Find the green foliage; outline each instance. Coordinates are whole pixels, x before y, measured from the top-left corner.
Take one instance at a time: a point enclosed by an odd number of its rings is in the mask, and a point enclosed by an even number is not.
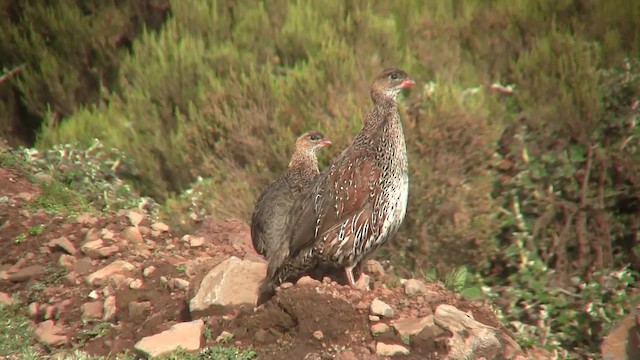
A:
[[[69,0],[57,2],[3,1],[0,7],[0,13],[4,20],[0,26],[0,44],[1,64],[3,68],[12,69],[22,67],[20,73],[13,76],[0,89],[3,99],[0,103],[0,133],[5,133],[12,128],[22,127],[23,136],[33,142],[33,133],[45,119],[48,112],[55,114],[47,119],[54,122],[73,113],[82,106],[98,102],[104,91],[117,87],[117,73],[121,58],[127,51],[127,46],[145,24],[155,28],[161,23],[166,10],[160,1],[83,1]],[[26,117],[28,124],[21,124]]]
[[[40,351],[32,345],[33,330],[31,326],[31,322],[27,316],[22,312],[24,305],[15,302],[12,306],[0,304],[0,356],[5,357],[9,357],[13,355],[20,354],[20,359],[36,359],[40,357]]]
[[[207,359],[216,360],[250,360],[256,358],[257,354],[253,350],[249,349],[241,350],[234,347],[223,347],[217,346],[215,347],[209,347],[204,349],[197,353],[193,353],[180,349],[169,355],[165,355],[157,358],[161,360],[203,360]]]

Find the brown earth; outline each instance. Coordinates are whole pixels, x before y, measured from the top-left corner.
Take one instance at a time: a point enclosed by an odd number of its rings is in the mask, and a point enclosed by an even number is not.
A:
[[[202,272],[232,255],[242,258],[258,258],[251,247],[247,224],[237,220],[205,222],[195,234],[206,237],[206,246],[194,248],[180,239],[183,234],[153,230],[154,224],[146,215],[137,227],[144,238],[142,244],[123,240],[123,234],[132,224],[126,212],[69,216],[37,210],[30,205],[41,194],[41,189],[15,170],[0,168],[0,290],[29,307],[35,326],[50,317],[61,327],[69,342],[61,348],[80,348],[90,354],[101,355],[115,354],[130,348],[143,337],[159,333],[179,322],[191,320],[187,304],[189,291],[178,287],[176,279],[195,281]],[[396,308],[395,318],[431,315],[439,304],[446,303],[473,314],[475,320],[494,327],[502,327],[489,308],[462,298],[435,284],[427,284],[429,296],[421,295],[409,297],[389,278],[378,278],[373,284],[373,290],[363,291],[340,285],[327,279],[316,286],[297,285],[278,290],[274,298],[256,310],[247,306],[227,315],[206,317],[205,346],[215,345],[217,336],[224,330],[235,334],[231,344],[241,348],[250,346],[257,352],[259,359],[332,359],[384,359],[375,354],[375,340],[403,345],[403,339],[392,330],[375,337],[370,331],[369,306],[375,297]],[[136,270],[124,272],[125,278],[142,280],[142,286],[138,289],[115,282],[91,287],[85,280],[85,276],[106,266],[116,260],[127,260]],[[425,331],[412,338],[409,346],[412,355],[393,357],[412,359],[437,359],[447,352],[447,339],[451,334],[434,337]],[[83,305],[92,302],[91,292],[98,300],[115,293],[117,310],[112,326],[105,326],[101,319],[83,320]],[[81,251],[82,243],[96,234],[108,245],[116,245],[117,251],[102,258],[95,256],[91,258]],[[73,254],[49,243],[58,238],[67,238],[76,249]],[[149,308],[137,313],[130,310],[129,303],[150,303]],[[199,268],[195,259],[205,258]],[[142,274],[156,267],[147,277]]]

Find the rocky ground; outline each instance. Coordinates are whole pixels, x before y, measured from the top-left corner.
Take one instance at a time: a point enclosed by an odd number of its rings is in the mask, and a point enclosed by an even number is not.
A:
[[[239,357],[219,358],[300,359],[543,359],[549,355],[538,349],[523,350],[497,320],[489,306],[464,299],[439,285],[415,279],[401,280],[394,277],[378,262],[370,260],[357,289],[339,284],[328,278],[319,281],[306,277],[293,284],[283,284],[272,299],[258,309],[254,308],[257,287],[266,270],[266,264],[252,249],[248,225],[241,221],[207,219],[194,234],[182,234],[136,210],[107,213],[92,212],[71,214],[42,202],[42,188],[15,169],[0,168],[0,303],[17,304],[33,323],[34,343],[49,354],[67,354],[76,348],[93,355],[133,354],[145,357],[167,354],[180,347],[189,351],[221,346],[252,350]]]

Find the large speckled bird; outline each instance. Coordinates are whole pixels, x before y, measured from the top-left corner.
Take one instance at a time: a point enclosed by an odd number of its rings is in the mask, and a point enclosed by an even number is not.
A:
[[[295,200],[288,217],[284,237],[270,259],[266,281],[271,289],[290,278],[299,276],[319,265],[330,265],[344,268],[348,282],[353,286],[355,282],[353,270],[365,257],[383,244],[396,233],[406,214],[409,184],[406,146],[396,99],[400,91],[415,84],[403,70],[391,68],[383,71],[372,81],[371,96],[375,106],[365,116],[363,129],[328,169],[319,174],[307,193]]]
[[[319,173],[316,151],[331,144],[330,140],[321,133],[316,131],[309,131],[299,137],[296,141],[293,154],[286,172],[269,185],[262,193],[257,200],[252,217],[251,228],[252,243],[256,252],[269,259],[274,250],[278,246],[276,242],[281,240],[285,225],[286,218],[294,201]]]

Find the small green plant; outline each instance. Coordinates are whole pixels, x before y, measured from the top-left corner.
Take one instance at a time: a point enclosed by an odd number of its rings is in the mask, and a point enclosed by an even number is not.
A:
[[[181,264],[177,264],[179,265],[175,265],[176,270],[184,274],[188,273],[187,272],[187,269],[185,265]]]
[[[410,346],[411,342],[411,338],[410,335],[402,335],[401,338],[402,341],[405,345]]]
[[[206,340],[209,341],[213,339],[213,333],[211,328],[209,325],[205,325],[203,335]]]
[[[224,347],[217,346],[206,348],[197,353],[189,352],[183,349],[179,349],[172,354],[159,357],[158,360],[235,360],[251,360],[256,358],[257,354],[251,349],[239,349],[235,347]]]
[[[19,358],[24,359],[34,359],[38,358],[40,354],[40,350],[31,346],[33,334],[30,319],[23,313],[25,306],[17,302],[12,305],[6,305],[0,304],[0,358],[11,358],[19,353]]]
[[[44,224],[38,224],[40,225],[33,226],[28,229],[30,235],[34,235],[35,236],[41,234],[46,225]]]
[[[16,244],[19,244],[25,241],[26,239],[26,234],[24,233],[20,233],[22,234],[17,235],[14,240]]]

